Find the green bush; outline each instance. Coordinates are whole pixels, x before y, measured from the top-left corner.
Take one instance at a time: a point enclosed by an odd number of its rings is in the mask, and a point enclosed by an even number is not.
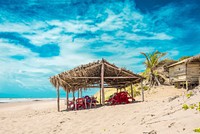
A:
[[[189,98],[194,95],[193,94],[191,91],[190,93],[186,94],[186,97]]]
[[[141,95],[140,91],[138,90],[134,90],[134,97]]]
[[[197,108],[195,109],[200,112],[200,101],[199,104]]]
[[[135,85],[133,87],[134,97],[141,95],[140,93],[140,89],[141,89],[139,86]],[[127,89],[128,93],[131,94],[131,90],[130,85]]]
[[[192,131],[196,132],[200,133],[200,128],[197,128]]]
[[[148,90],[150,88],[147,86],[143,86],[144,91]]]
[[[183,104],[182,108],[185,110],[189,109],[189,106],[187,104]]]
[[[182,108],[185,110],[190,109],[188,108],[193,109],[197,108],[195,109],[200,112],[200,101],[197,106],[197,104],[192,104],[188,106],[187,104],[183,104]]]
[[[192,109],[194,109],[196,107],[195,104],[191,104],[190,107]]]

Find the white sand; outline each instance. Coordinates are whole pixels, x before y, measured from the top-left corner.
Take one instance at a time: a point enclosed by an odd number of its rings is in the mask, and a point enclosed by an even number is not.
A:
[[[57,112],[56,101],[23,102],[4,104],[0,104],[0,134],[52,134],[50,133],[59,134],[124,134],[146,134],[143,132],[149,132],[153,130],[157,132],[157,134],[190,134],[194,133],[193,129],[200,127],[200,113],[193,109],[183,110],[182,107],[183,103],[189,104],[194,103],[200,102],[200,93],[191,97],[192,98],[187,99],[184,94],[185,94],[184,90],[179,89],[175,89],[171,87],[159,87],[159,88],[151,90],[148,95],[146,91],[146,100],[147,101],[124,105],[110,106],[106,106],[94,109],[65,112]],[[178,98],[169,102],[169,97],[173,97],[177,95],[183,95]],[[62,109],[65,109],[64,101],[61,102]]]

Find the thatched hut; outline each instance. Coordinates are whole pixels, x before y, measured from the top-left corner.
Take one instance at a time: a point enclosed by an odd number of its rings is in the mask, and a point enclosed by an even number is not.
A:
[[[132,88],[132,84],[134,84],[142,81],[143,77],[123,68],[120,68],[110,63],[103,59],[100,61],[98,61],[91,63],[79,66],[71,70],[63,72],[50,78],[50,81],[57,90],[57,95],[58,111],[60,111],[59,101],[60,95],[59,91],[59,87],[61,87],[66,91],[67,103],[65,104],[69,105],[68,104],[69,93],[72,92],[74,96],[74,91],[78,91],[78,93],[82,94],[82,89],[92,88],[96,88],[99,87],[100,89],[100,102],[103,106],[105,103],[104,88],[112,87],[114,88],[121,89],[131,85]],[[132,92],[131,94],[133,95],[133,90],[131,90]],[[144,101],[144,97],[142,97],[143,99]]]
[[[190,86],[197,85],[198,85],[200,80],[200,55],[196,55],[198,56],[191,57],[168,66],[169,70],[169,78],[171,83],[174,84],[178,87],[184,86],[187,90]]]

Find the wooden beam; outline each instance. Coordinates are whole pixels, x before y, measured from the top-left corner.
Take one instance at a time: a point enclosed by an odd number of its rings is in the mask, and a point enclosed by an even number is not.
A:
[[[101,84],[102,98],[102,105],[105,105],[105,100],[104,87],[104,62],[102,62],[101,71]]]
[[[114,67],[108,63],[105,63],[105,65],[110,67],[114,69],[118,69],[116,70],[122,69],[119,71],[123,71],[121,72],[125,73],[129,75],[131,75],[134,76],[132,75],[136,76],[136,74],[131,74],[133,73],[128,72],[124,69],[122,68]],[[134,77],[137,78],[139,77]]]
[[[200,84],[200,75],[198,79],[199,81],[199,86]]]
[[[79,94],[80,95],[79,93],[80,89],[78,89],[78,94],[77,92],[78,96],[77,94],[78,98],[80,98]]]
[[[73,90],[73,103],[75,101],[75,97],[74,92]]]
[[[67,77],[65,78],[76,79],[100,79],[102,77]]]
[[[121,76],[117,77],[104,77],[104,79],[137,79],[139,77],[124,77]]]
[[[67,109],[68,111],[69,103],[69,91],[67,89],[66,94],[66,103]]]
[[[74,107],[76,111],[77,109],[76,100],[75,96],[75,92],[73,90],[73,102],[75,106]]]
[[[57,111],[60,112],[60,96],[59,85],[57,88]]]
[[[144,90],[143,85],[143,81],[141,79],[141,92],[142,102],[144,102]]]
[[[86,68],[85,70],[86,70],[96,67],[100,66],[102,64],[96,64],[98,65],[93,65],[89,67]]]
[[[110,85],[106,86],[104,84],[104,88],[115,88],[123,86],[124,85],[112,85],[114,86]],[[101,86],[87,86],[87,88],[101,88]]]
[[[186,72],[186,90],[189,90],[188,82],[187,77],[187,63],[185,64]]]
[[[101,97],[102,99],[101,95],[102,97],[101,93],[102,95],[101,85],[100,83],[100,105],[102,104]]]
[[[82,98],[83,97],[82,94],[82,87],[80,90],[80,97]]]
[[[189,90],[188,81],[187,79],[186,82],[186,90]]]
[[[85,103],[85,107],[87,110],[87,107],[86,98],[84,99]]]
[[[71,87],[72,86],[61,78],[60,78],[59,74],[57,78],[62,81],[66,84]]]
[[[75,110],[77,110],[77,106],[76,99],[74,103],[75,107]]]
[[[118,77],[104,77],[104,79],[136,79],[139,77],[125,77],[122,76]],[[102,77],[67,77],[65,78],[74,79],[99,79]]]
[[[134,98],[134,96],[132,84],[130,85],[131,87],[131,97]]]

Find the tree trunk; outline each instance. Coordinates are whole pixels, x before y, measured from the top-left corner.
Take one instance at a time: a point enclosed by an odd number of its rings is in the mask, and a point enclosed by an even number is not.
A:
[[[149,84],[149,91],[153,85],[153,77],[152,73],[150,73]]]
[[[155,80],[157,83],[159,87],[161,85],[156,75],[154,75]]]
[[[150,75],[149,81],[150,85],[149,86],[149,90],[155,85],[161,86],[159,85],[161,85],[159,81],[157,76],[153,73],[153,70],[151,70]]]

